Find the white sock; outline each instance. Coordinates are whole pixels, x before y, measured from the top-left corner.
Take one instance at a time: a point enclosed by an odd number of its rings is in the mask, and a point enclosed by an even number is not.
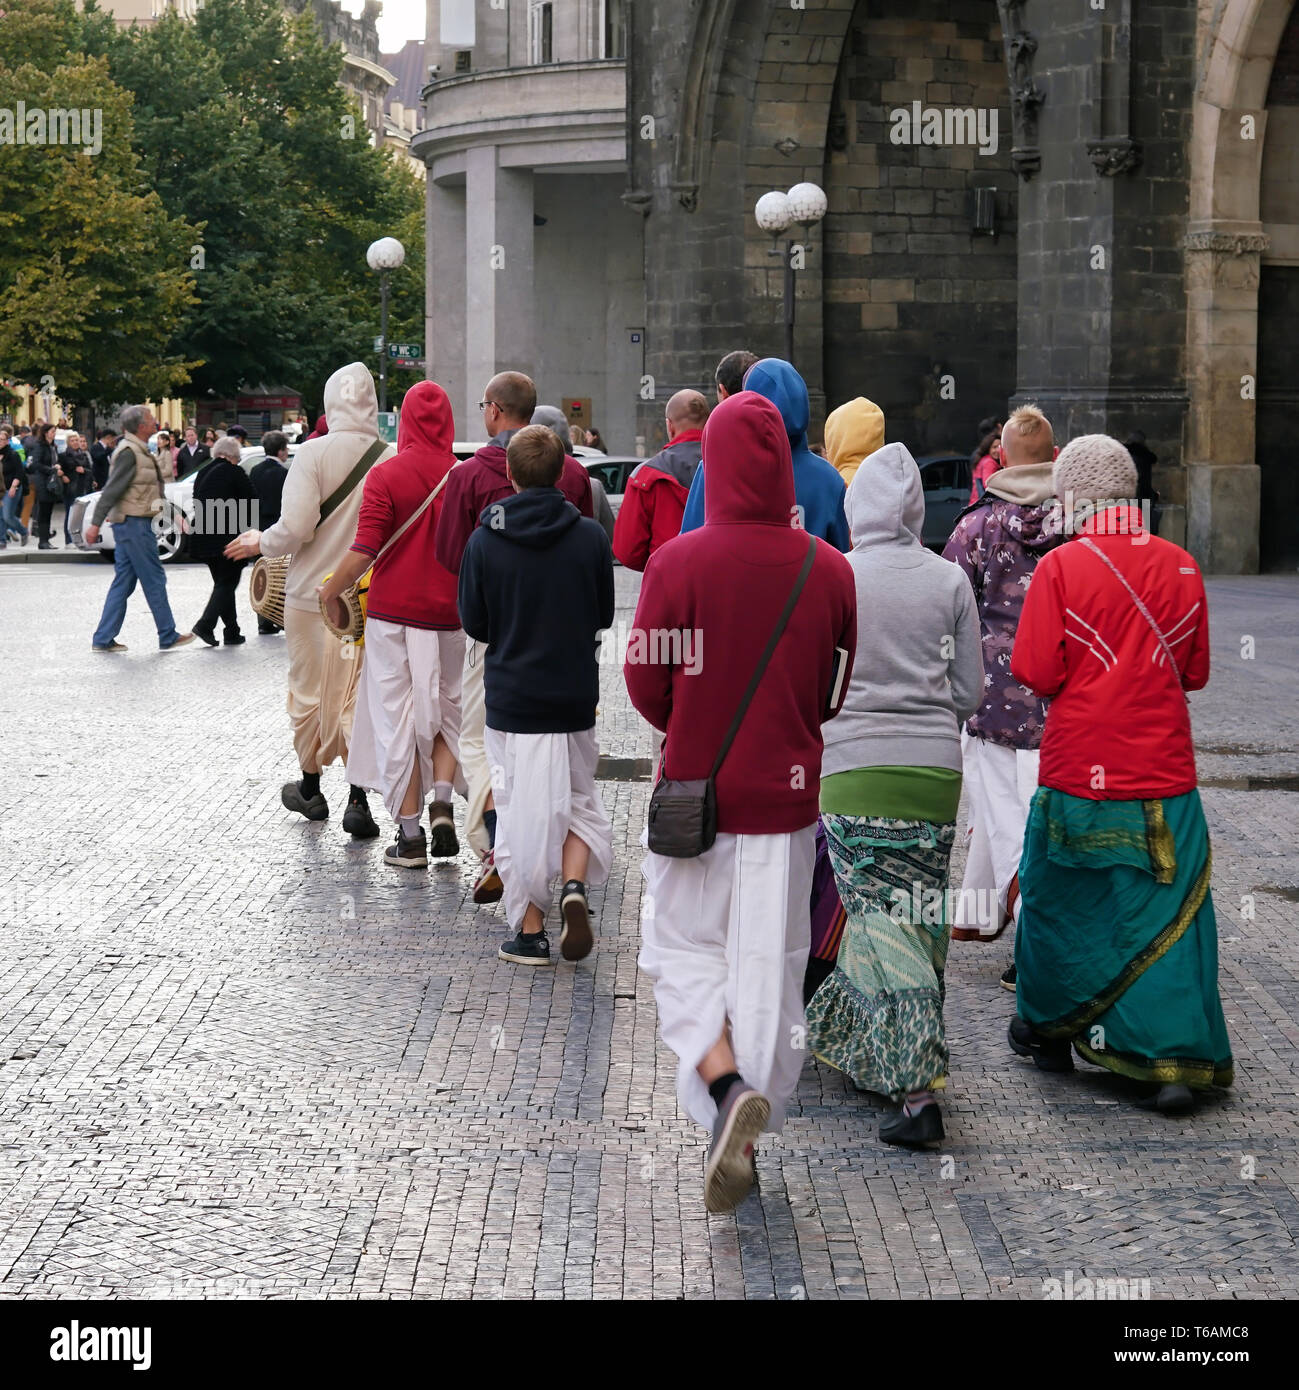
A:
[[[402,815],[398,818],[402,835],[407,839],[415,838],[420,828],[420,815],[409,816]]]
[[[445,802],[449,804],[452,800],[452,783],[448,781],[434,781],[433,798],[436,801]]]

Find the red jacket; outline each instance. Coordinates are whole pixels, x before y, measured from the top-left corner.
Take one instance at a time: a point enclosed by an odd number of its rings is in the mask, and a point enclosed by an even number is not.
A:
[[[1186,690],[1198,690],[1207,683],[1210,663],[1207,603],[1202,577],[1192,557],[1175,545],[1141,531],[1141,510],[1118,506],[1079,528],[1118,568],[1160,628],[1181,673],[1180,682],[1152,629],[1112,570],[1077,537],[1040,559],[1026,597],[1011,658],[1014,677],[1043,697],[1051,697],[1041,748],[1039,783],[1084,799],[1137,800],[1185,794],[1196,787],[1196,771]]]
[[[456,462],[451,446],[454,435],[452,408],[443,388],[430,381],[420,381],[405,394],[400,417],[397,454],[371,468],[366,476],[353,551],[376,557],[387,540],[413,514]],[[367,617],[424,629],[458,629],[457,578],[433,559],[434,538],[449,482],[430,506],[375,565],[368,596]]]
[[[631,474],[615,524],[613,539],[614,554],[625,567],[642,572],[650,557],[661,545],[680,534],[690,484],[701,459],[702,430],[689,430],[676,435],[665,449],[636,468]]]
[[[513,431],[506,431],[481,448],[453,473],[447,483],[436,538],[436,556],[439,563],[458,576],[465,548],[485,508],[515,494],[506,470],[506,445]],[[563,495],[577,507],[582,516],[593,517],[592,491],[588,472],[575,458],[566,455],[558,486]]]
[[[817,820],[822,749],[821,722],[839,711],[828,706],[835,647],[849,653],[842,690],[846,692],[856,640],[856,590],[851,566],[833,546],[789,524],[797,516],[789,439],[779,409],[765,398],[746,390],[726,399],[712,414],[704,432],[707,461],[704,526],[668,542],[648,560],[623,671],[632,703],[649,722],[666,733],[664,775],[681,781],[707,777],[738,704],[804,561],[810,538],[817,551],[807,582],[717,777],[718,830],[725,833],[762,834],[794,832]]]

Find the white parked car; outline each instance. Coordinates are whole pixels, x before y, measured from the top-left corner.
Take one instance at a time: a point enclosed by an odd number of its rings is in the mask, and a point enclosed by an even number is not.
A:
[[[177,520],[181,514],[192,521],[194,513],[193,504],[194,480],[202,469],[201,465],[180,478],[165,484],[165,493],[169,506],[164,524],[158,535],[159,556],[165,564],[184,554],[187,540]],[[101,494],[97,490],[74,500],[68,528],[78,549],[111,552],[115,549],[111,522],[105,521],[95,545],[88,545],[83,538],[83,528]],[[241,466],[248,472],[266,456],[260,445],[241,448]],[[289,450],[291,464],[298,446],[291,443]]]

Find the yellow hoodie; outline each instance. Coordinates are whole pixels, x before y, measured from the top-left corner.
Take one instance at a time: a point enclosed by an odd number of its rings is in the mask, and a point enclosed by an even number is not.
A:
[[[885,427],[883,414],[879,407],[864,397],[858,397],[840,406],[829,415],[824,425],[824,440],[828,459],[840,474],[846,485],[850,484],[861,462],[871,454],[883,447]]]

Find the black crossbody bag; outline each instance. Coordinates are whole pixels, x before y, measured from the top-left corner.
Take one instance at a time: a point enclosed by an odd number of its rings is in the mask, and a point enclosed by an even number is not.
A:
[[[786,627],[812,568],[816,551],[816,540],[809,535],[808,550],[798,577],[739,705],[707,779],[701,780],[673,781],[661,775],[651,794],[648,813],[648,848],[653,852],[670,858],[695,858],[711,848],[717,836],[715,780],[782,634]],[[660,774],[666,770],[660,763]]]

